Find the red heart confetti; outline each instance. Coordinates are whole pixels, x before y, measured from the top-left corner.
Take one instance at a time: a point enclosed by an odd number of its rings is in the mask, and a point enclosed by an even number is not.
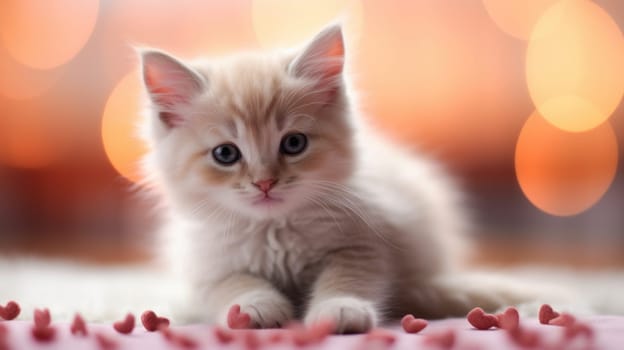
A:
[[[575,317],[570,314],[566,313],[563,313],[558,316],[550,320],[549,320],[548,324],[551,325],[567,327],[573,325],[576,321]]]
[[[232,329],[246,329],[250,328],[251,318],[249,314],[241,312],[241,307],[237,304],[231,306],[228,312],[227,318],[228,326]]]
[[[424,319],[416,318],[411,314],[407,314],[402,318],[401,323],[402,327],[405,332],[413,334],[421,331],[428,326],[428,322]]]
[[[325,321],[319,321],[309,326],[308,327],[308,331],[311,338],[313,344],[319,343],[326,339],[327,337],[335,331],[336,327],[335,322],[327,320]]]
[[[393,345],[396,341],[396,336],[392,332],[379,328],[371,330],[369,333],[367,333],[364,339],[364,343],[375,342],[379,342],[388,346]]]
[[[507,330],[517,329],[520,323],[520,319],[518,310],[514,307],[509,307],[502,313],[496,315],[498,322],[498,327]]]
[[[99,349],[104,350],[113,350],[118,348],[118,344],[117,341],[110,337],[102,333],[96,333],[95,336],[96,343],[98,344]]]
[[[539,334],[537,331],[524,329],[520,327],[514,329],[508,330],[507,333],[511,340],[513,342],[517,345],[524,348],[534,348],[538,347],[541,343],[541,339]]]
[[[10,350],[10,348],[7,341],[8,330],[7,327],[2,324],[0,324],[0,350]]]
[[[260,340],[257,336],[255,331],[248,330],[244,332],[242,339],[245,346],[245,349],[249,350],[253,350],[257,349],[262,345]]]
[[[49,342],[54,340],[56,333],[56,329],[52,327],[48,326],[39,327],[35,325],[35,326],[32,327],[31,332],[32,336],[38,341],[43,342]]]
[[[553,310],[551,306],[547,304],[542,304],[539,310],[538,316],[540,324],[549,324],[550,320],[551,320],[559,316],[559,313]]]
[[[588,339],[593,339],[594,335],[594,330],[587,324],[581,322],[577,322],[569,326],[565,327],[564,338],[570,340],[578,336],[584,336]]]
[[[448,349],[452,348],[455,344],[456,340],[456,335],[454,329],[445,329],[447,330],[439,331],[434,333],[424,334],[424,343],[427,345],[436,346],[444,349]]]
[[[84,336],[88,335],[88,332],[85,320],[84,320],[80,314],[76,313],[73,319],[72,323],[70,327],[70,331],[72,335],[80,335]]]
[[[485,330],[489,329],[493,327],[498,327],[498,318],[494,315],[485,313],[483,309],[478,306],[470,311],[467,315],[467,319],[470,324],[477,329],[481,330]]]
[[[10,301],[5,305],[7,306],[0,306],[0,318],[4,319],[5,320],[12,320],[14,319],[20,314],[21,310],[20,306],[14,301]]]
[[[155,312],[150,310],[146,310],[141,316],[141,321],[144,327],[148,331],[153,332],[164,326],[169,326],[170,322],[167,318],[157,316]]]
[[[135,326],[135,318],[133,314],[132,313],[128,313],[125,318],[124,320],[115,322],[112,327],[118,332],[124,334],[128,334],[132,332]]]
[[[266,342],[270,344],[275,344],[282,343],[286,339],[285,334],[283,331],[275,331],[271,333],[270,333],[266,339]]]
[[[220,327],[215,327],[213,332],[216,339],[219,344],[227,344],[231,343],[234,339],[234,337],[232,333],[231,332]]]
[[[290,322],[284,327],[289,331],[288,334],[290,339],[295,346],[301,347],[307,345],[308,341],[308,336],[307,331],[303,324],[299,322]]]
[[[291,329],[293,343],[298,346],[305,346],[320,343],[329,335],[335,330],[335,324],[330,321],[320,321],[305,327],[298,325],[292,325],[288,327]]]
[[[181,333],[176,332],[167,326],[160,326],[159,331],[167,341],[179,347],[187,349],[193,349],[197,347],[198,343],[192,338],[188,336]]]
[[[43,310],[39,309],[35,309],[33,313],[33,317],[34,323],[36,327],[44,328],[49,326],[51,323],[51,316],[49,310],[50,309],[44,308]]]

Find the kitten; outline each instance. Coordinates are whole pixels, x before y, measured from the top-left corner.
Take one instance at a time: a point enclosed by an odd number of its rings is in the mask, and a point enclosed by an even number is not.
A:
[[[463,314],[476,304],[491,309],[513,301],[514,297],[502,297],[490,287],[472,286],[450,274],[456,260],[462,256],[466,223],[457,191],[437,165],[381,138],[360,121],[344,77],[344,46],[340,25],[328,26],[301,50],[263,54],[243,54],[219,60],[185,63],[161,51],[142,50],[142,71],[150,106],[143,133],[151,150],[143,165],[151,183],[160,189],[171,213],[166,229],[172,261],[178,265],[177,273],[192,285],[199,302],[195,304],[206,320],[226,324],[228,308],[236,303],[251,317],[253,327],[277,327],[299,317],[307,323],[328,319],[336,323],[336,332],[365,332],[384,320],[411,313],[424,318]]]

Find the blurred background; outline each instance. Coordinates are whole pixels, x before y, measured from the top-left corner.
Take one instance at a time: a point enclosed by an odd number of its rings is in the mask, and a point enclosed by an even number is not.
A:
[[[441,160],[465,188],[476,223],[477,254],[475,264],[538,263],[592,268],[624,266],[624,174],[621,163],[624,146],[624,107],[621,102],[624,91],[624,2],[617,0],[395,0],[389,1],[359,0],[182,0],[176,1],[154,0],[3,0],[0,4],[0,253],[60,257],[95,263],[143,262],[150,257],[150,244],[158,217],[153,206],[133,185],[139,179],[136,162],[144,151],[133,130],[138,118],[140,87],[133,44],[159,47],[184,58],[226,54],[242,50],[260,50],[299,45],[331,21],[340,17],[344,23],[348,54],[349,79],[359,92],[362,112],[384,133]]]

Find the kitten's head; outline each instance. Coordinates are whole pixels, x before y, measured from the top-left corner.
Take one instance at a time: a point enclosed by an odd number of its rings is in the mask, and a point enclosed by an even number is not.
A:
[[[353,160],[349,108],[342,76],[344,57],[343,39],[340,26],[333,26],[324,30],[298,52],[245,55],[239,55],[216,61],[187,64],[161,51],[142,51],[142,73],[151,104],[147,127],[147,140],[152,150],[147,162],[147,170],[158,179],[173,205],[201,216],[213,211],[215,205],[255,218],[282,217],[305,203],[313,203],[351,174]]]

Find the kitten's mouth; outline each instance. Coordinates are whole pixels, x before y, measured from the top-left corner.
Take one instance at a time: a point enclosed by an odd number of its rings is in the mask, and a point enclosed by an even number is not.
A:
[[[264,196],[254,201],[253,202],[254,205],[270,205],[278,203],[283,201],[283,199],[275,197],[273,197],[269,194],[265,194]]]

